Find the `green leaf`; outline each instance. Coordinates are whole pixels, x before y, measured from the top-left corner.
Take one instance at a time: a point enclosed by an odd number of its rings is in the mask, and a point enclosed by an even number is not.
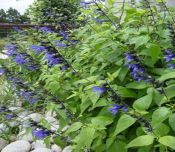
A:
[[[147,95],[141,98],[140,98],[134,102],[133,106],[134,108],[135,109],[139,111],[142,111],[147,110],[152,102],[152,93],[151,93]]]
[[[82,123],[80,122],[76,122],[74,123],[70,126],[66,132],[66,134],[70,134],[68,133],[74,132],[78,130],[82,127]]]
[[[92,118],[91,123],[92,121],[92,124],[99,126],[105,127],[107,125],[111,124],[113,122],[113,118],[105,116],[99,116]]]
[[[175,89],[175,85],[170,85],[172,86],[169,86],[164,89],[165,93],[168,98],[169,99],[174,97],[175,95],[174,91]]]
[[[150,37],[147,35],[143,35],[139,36],[135,36],[129,40],[130,44],[135,44],[135,48],[137,49],[139,47],[143,45],[146,45],[149,40],[150,40]]]
[[[146,146],[148,147],[140,147],[138,150],[138,152],[151,152],[152,147],[150,146]]]
[[[124,87],[118,86],[117,89],[118,92],[121,97],[125,97],[136,98],[136,96],[137,96],[135,92],[130,89],[128,89]]]
[[[51,143],[51,137],[47,137],[44,139],[44,143],[45,143],[47,147],[50,147]]]
[[[166,124],[162,123],[160,125],[154,129],[154,133],[158,136],[164,136],[168,134],[170,130],[170,129]]]
[[[163,136],[165,137],[161,137],[159,140],[160,143],[171,148],[175,150],[175,137],[171,136]]]
[[[121,68],[119,69],[115,72],[111,74],[109,73],[107,73],[108,77],[108,81],[111,82],[116,78],[118,77],[121,70]]]
[[[112,6],[114,4],[115,0],[106,0],[107,5]]]
[[[88,96],[84,94],[81,96],[81,103],[80,107],[81,111],[80,115],[90,106],[91,106],[92,103],[88,100],[90,100]]]
[[[128,72],[128,69],[125,67],[123,67],[120,71],[119,75],[118,76],[119,79],[122,83],[124,81],[126,76]]]
[[[82,128],[82,129],[78,137],[77,145],[76,150],[77,151],[79,151],[81,149],[85,148],[85,147],[89,149],[94,138],[95,130],[94,128],[90,127],[85,127],[87,128]]]
[[[133,147],[147,146],[152,144],[154,140],[154,137],[151,135],[142,135],[144,136],[140,136],[131,141],[126,147],[128,148]]]
[[[65,110],[57,109],[56,111],[60,117],[61,116],[63,119],[67,119],[67,116]]]
[[[155,128],[158,126],[169,117],[170,113],[170,112],[169,108],[164,107],[160,107],[160,108],[153,112],[152,118],[152,122],[151,123],[154,129]]]
[[[122,115],[118,121],[116,128],[114,132],[113,136],[115,136],[126,129],[132,125],[136,122],[136,119],[131,117],[132,116],[130,116],[126,114],[125,114],[123,115]]]
[[[170,72],[168,73],[163,75],[157,80],[161,82],[162,82],[168,79],[170,79],[175,78],[175,72]]]
[[[39,124],[43,126],[49,130],[51,129],[51,126],[49,122],[43,118],[41,119]]]
[[[87,91],[88,97],[90,98],[93,105],[93,108],[94,106],[99,99],[100,97],[98,94],[98,92],[94,92],[91,90],[89,91]]]
[[[83,84],[91,82],[93,82],[99,77],[97,76],[91,76],[89,77],[85,78],[87,79],[82,79],[75,82],[75,84]]]
[[[140,90],[138,89],[144,89],[148,87],[148,85],[144,82],[132,82],[128,84],[127,83],[126,88],[136,89]]]
[[[55,137],[53,137],[53,139],[54,143],[62,148],[64,148],[66,143],[60,139],[62,138],[57,136]]]
[[[149,51],[148,52],[152,59],[153,63],[155,63],[157,61],[161,50],[159,45],[154,44],[150,44],[149,48],[148,46]]]
[[[105,98],[101,98],[97,101],[99,102],[96,102],[96,103],[93,107],[89,109],[90,111],[97,107],[103,107],[108,105],[108,104]]]
[[[175,113],[173,114],[169,117],[169,123],[174,132],[175,132]]]
[[[119,151],[117,152],[127,152],[127,149],[124,147],[126,147],[126,143],[123,142],[118,140],[119,141],[115,141],[110,147],[106,149],[106,152],[115,152]],[[116,150],[117,150],[117,151],[116,151]]]

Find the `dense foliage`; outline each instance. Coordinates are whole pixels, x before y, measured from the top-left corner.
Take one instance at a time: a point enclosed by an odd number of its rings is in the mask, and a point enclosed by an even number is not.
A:
[[[13,8],[9,8],[6,12],[4,9],[0,9],[0,23],[22,23],[29,22],[29,18],[27,18],[26,14],[20,14],[20,12],[17,12],[19,11]]]
[[[33,23],[48,24],[52,24],[57,25],[64,22],[65,23],[75,23],[76,15],[77,10],[78,12],[78,6],[76,1],[70,0],[36,0],[30,7],[28,10],[29,17],[30,17]]]
[[[84,3],[85,8],[81,10],[81,15],[77,18],[84,26],[77,29],[71,30],[70,29],[54,31],[45,27],[37,29],[37,28],[24,31],[20,31],[11,37],[10,42],[6,47],[9,58],[2,62],[1,74],[6,76],[8,81],[12,86],[16,95],[21,101],[23,98],[23,108],[43,113],[50,110],[56,113],[56,117],[60,122],[60,128],[56,131],[52,131],[52,125],[43,119],[39,124],[30,122],[33,129],[33,135],[37,138],[44,139],[47,145],[52,137],[55,143],[61,146],[71,144],[74,151],[79,152],[83,151],[108,152],[156,152],[175,151],[175,139],[174,135],[175,129],[174,96],[175,82],[175,55],[174,51],[175,47],[174,42],[175,35],[174,28],[174,19],[170,11],[163,2],[153,6],[146,0],[136,6],[135,5],[123,4],[122,9],[112,7],[112,2],[108,0],[108,7],[96,2]],[[7,123],[7,120],[16,120],[18,116],[12,113],[6,111],[6,107],[1,107],[1,120]],[[3,135],[9,135],[9,133],[16,133],[16,129],[9,128]],[[8,103],[11,96],[3,99],[4,105]],[[61,130],[67,125],[67,130]]]
[[[30,19],[28,18],[26,14],[20,14],[20,12],[18,12],[18,10],[11,8],[9,8],[6,12],[4,9],[0,9],[0,23],[10,23],[17,24],[30,23]],[[0,37],[6,37],[9,32],[10,32],[10,30],[4,29],[0,29]]]

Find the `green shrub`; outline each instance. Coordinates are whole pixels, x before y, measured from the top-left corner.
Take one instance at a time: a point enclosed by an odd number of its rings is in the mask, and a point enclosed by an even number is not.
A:
[[[61,23],[75,23],[77,9],[78,7],[76,2],[69,0],[38,0],[34,2],[28,10],[29,17],[30,17],[32,22],[34,23],[45,24],[52,24],[57,25]]]
[[[15,85],[15,91],[24,98],[23,108],[32,107],[34,111],[44,111],[51,110],[55,112],[60,122],[60,127],[57,131],[51,133],[55,143],[61,146],[71,144],[75,152],[87,151],[104,152],[136,152],[175,151],[174,145],[175,141],[174,134],[175,129],[174,124],[174,108],[175,66],[174,59],[175,55],[174,50],[174,30],[172,17],[168,10],[163,8],[165,8],[164,3],[160,3],[158,7],[152,6],[148,2],[135,7],[131,6],[127,4],[123,6],[123,10],[107,8],[99,4],[93,5],[81,10],[82,12],[78,19],[85,25],[77,29],[64,31],[62,30],[53,32],[46,28],[36,29],[32,29],[12,35],[13,45],[8,47],[11,55],[10,59],[8,60],[11,64],[2,63],[7,77],[13,77],[8,81]],[[46,120],[42,120],[38,126],[50,131],[51,125]],[[69,124],[69,128],[65,131],[61,130]],[[50,138],[44,138],[47,143]],[[121,14],[115,15],[116,11]]]

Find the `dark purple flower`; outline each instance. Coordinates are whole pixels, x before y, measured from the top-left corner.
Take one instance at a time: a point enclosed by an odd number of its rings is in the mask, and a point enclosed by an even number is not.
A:
[[[43,46],[32,45],[30,48],[32,50],[36,52],[36,54],[39,54],[43,52],[44,51],[46,51],[46,48]]]
[[[110,105],[113,107],[109,108],[109,111],[114,115],[115,115],[120,111],[118,110],[123,110],[124,112],[128,112],[128,108],[122,105],[112,104],[114,105]]]
[[[34,129],[32,132],[33,136],[37,138],[38,139],[43,139],[51,134],[50,131],[39,129]]]
[[[107,90],[106,87],[93,86],[92,90],[93,88],[93,92],[95,92],[99,95],[97,96],[100,96]]]

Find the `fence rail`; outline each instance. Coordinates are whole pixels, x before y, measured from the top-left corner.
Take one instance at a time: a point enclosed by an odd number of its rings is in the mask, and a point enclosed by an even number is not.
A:
[[[25,28],[36,27],[44,27],[55,28],[55,26],[49,25],[40,25],[26,24],[18,24],[4,23],[0,23],[0,29],[13,29],[15,27]]]

